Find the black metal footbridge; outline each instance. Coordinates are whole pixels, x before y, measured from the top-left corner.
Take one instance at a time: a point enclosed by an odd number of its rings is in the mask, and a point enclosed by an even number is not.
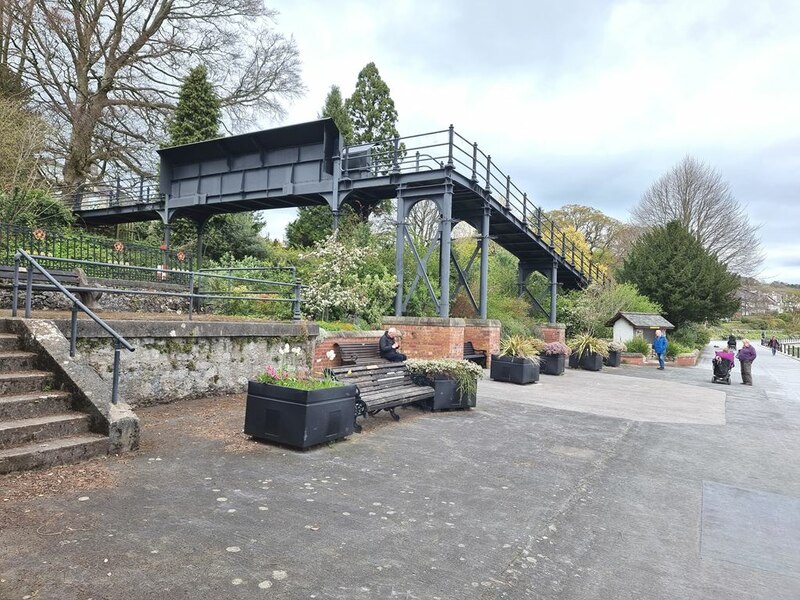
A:
[[[525,293],[524,282],[531,272],[541,272],[549,278],[551,291],[549,312],[533,299],[555,321],[556,287],[581,288],[606,278],[604,271],[574,244],[493,162],[477,145],[458,134],[453,127],[440,131],[345,147],[331,118],[160,150],[160,180],[157,189],[141,182],[133,186],[116,185],[103,189],[84,190],[73,198],[73,211],[87,224],[113,224],[160,219],[165,227],[165,242],[169,245],[169,224],[181,216],[196,222],[200,246],[204,224],[215,214],[309,206],[329,206],[336,225],[344,205],[365,207],[392,198],[397,200],[396,235],[396,272],[398,283],[395,312],[402,315],[417,284],[425,283],[441,317],[449,317],[451,264],[455,269],[458,290],[463,287],[479,317],[486,319],[488,280],[488,244],[490,239],[519,258],[520,293]],[[426,248],[418,248],[407,224],[412,206],[425,199],[435,203],[439,212],[438,234]],[[463,220],[478,231],[478,244],[466,267],[458,264],[451,249],[452,228]],[[438,245],[439,253],[438,286],[431,281],[426,268],[427,259]],[[418,265],[413,282],[404,282],[404,253],[408,248]],[[468,286],[469,274],[479,256],[480,288],[477,299]]]

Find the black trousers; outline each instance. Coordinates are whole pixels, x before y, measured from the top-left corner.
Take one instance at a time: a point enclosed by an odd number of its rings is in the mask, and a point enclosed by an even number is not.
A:
[[[407,359],[406,355],[397,351],[393,349],[387,352],[382,355],[383,358],[393,362],[399,362],[404,361]]]

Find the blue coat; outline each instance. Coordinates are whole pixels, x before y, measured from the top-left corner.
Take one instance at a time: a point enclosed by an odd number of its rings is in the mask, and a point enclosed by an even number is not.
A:
[[[654,339],[653,348],[656,354],[662,354],[666,352],[668,344],[665,334],[661,336]]]

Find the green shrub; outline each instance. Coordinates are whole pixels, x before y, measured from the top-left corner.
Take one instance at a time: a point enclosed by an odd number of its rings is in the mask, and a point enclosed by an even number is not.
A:
[[[669,358],[673,358],[678,355],[681,354],[691,353],[694,349],[693,347],[682,344],[669,339],[666,353]]]
[[[581,333],[568,340],[567,344],[571,349],[573,353],[580,356],[586,353],[595,353],[604,357],[608,357],[608,344],[605,340],[595,337],[588,333]]]
[[[651,349],[651,345],[642,337],[636,337],[631,340],[625,342],[627,349],[626,351],[629,353],[638,353],[646,355],[649,355]]]
[[[711,332],[705,325],[694,323],[687,323],[671,334],[669,339],[670,343],[676,342],[680,344],[694,348],[701,349],[711,341]]]

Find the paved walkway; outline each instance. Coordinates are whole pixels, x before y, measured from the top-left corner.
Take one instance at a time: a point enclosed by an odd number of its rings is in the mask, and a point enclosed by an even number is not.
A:
[[[476,410],[433,414],[404,409],[400,424],[383,415],[367,421],[364,434],[303,453],[251,442],[240,435],[244,399],[204,400],[140,410],[145,426],[143,449],[135,455],[103,461],[112,485],[5,502],[0,507],[14,518],[0,533],[0,598],[105,599],[225,598],[450,599],[534,598],[551,599],[743,599],[798,600],[800,591],[800,362],[759,349],[752,386],[711,383],[710,350],[695,368],[624,367],[593,373],[571,371],[527,387],[482,380]]]

